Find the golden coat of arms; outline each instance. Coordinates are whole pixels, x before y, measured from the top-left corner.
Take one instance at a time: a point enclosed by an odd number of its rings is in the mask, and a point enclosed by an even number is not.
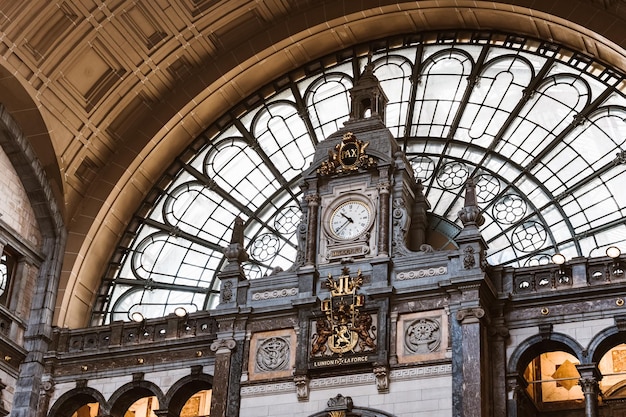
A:
[[[336,145],[334,149],[329,151],[328,160],[323,162],[317,172],[322,175],[328,175],[353,171],[363,168],[377,165],[374,159],[366,154],[366,150],[370,143],[359,140],[351,131],[343,135],[342,142]]]
[[[372,316],[360,310],[364,305],[364,296],[356,293],[364,281],[360,269],[355,277],[350,277],[348,269],[344,268],[342,275],[335,280],[330,273],[325,284],[330,291],[330,297],[322,301],[321,310],[325,313],[324,317],[320,317],[316,322],[314,339],[311,350],[311,356],[324,356],[328,354],[342,354],[350,352],[360,352],[371,351],[376,347],[372,324]]]

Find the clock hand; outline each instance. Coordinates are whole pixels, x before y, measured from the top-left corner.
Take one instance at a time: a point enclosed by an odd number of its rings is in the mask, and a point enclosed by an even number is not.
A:
[[[346,221],[334,232],[337,234],[339,234],[346,226],[352,222],[352,220],[348,218],[347,217],[347,221]]]
[[[353,219],[349,217],[342,212],[339,213],[339,214],[348,220],[349,223],[352,223],[353,221]]]

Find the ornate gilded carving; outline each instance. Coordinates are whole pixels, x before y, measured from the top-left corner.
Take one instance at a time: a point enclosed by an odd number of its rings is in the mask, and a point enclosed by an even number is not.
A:
[[[376,346],[372,315],[359,310],[364,304],[364,296],[357,294],[357,290],[361,286],[363,279],[360,269],[355,277],[350,277],[348,268],[343,268],[343,274],[335,280],[329,273],[326,285],[330,290],[330,298],[322,301],[321,309],[325,313],[325,317],[318,318],[314,325],[313,338],[310,352],[311,356],[325,356],[350,352],[355,353],[375,350]]]
[[[376,165],[374,159],[366,154],[366,150],[370,142],[363,142],[357,139],[351,131],[343,135],[342,142],[336,145],[334,149],[329,151],[328,160],[323,162],[317,172],[323,176],[351,172],[363,168],[368,168]]]
[[[319,318],[316,323],[315,333],[313,336],[313,343],[311,349],[311,356],[315,356],[319,354],[325,355],[327,351],[327,345],[328,339],[333,333],[330,323],[326,318]]]

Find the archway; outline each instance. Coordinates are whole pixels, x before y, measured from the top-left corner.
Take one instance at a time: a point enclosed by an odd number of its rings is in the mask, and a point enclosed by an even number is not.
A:
[[[134,381],[123,386],[112,395],[109,401],[111,405],[110,415],[113,417],[125,417],[126,413],[132,408],[132,411],[141,410],[144,415],[151,416],[153,411],[166,407],[166,403],[165,398],[160,388],[152,382],[144,381]]]
[[[513,353],[509,361],[507,373],[510,381],[515,381],[517,394],[512,401],[511,405],[517,412],[517,417],[549,415],[555,414],[563,416],[570,411],[577,413],[584,405],[584,398],[581,388],[578,383],[581,376],[576,366],[586,363],[583,348],[577,341],[564,334],[543,332],[543,334],[534,336],[521,343]]]
[[[169,405],[167,410],[174,415],[185,417],[209,416],[212,393],[212,376],[205,374],[195,374],[183,378],[174,384],[170,389],[167,395]]]
[[[66,393],[61,396],[50,409],[48,417],[91,417],[97,415],[101,407],[106,405],[106,401],[100,392],[88,387],[77,388]]]

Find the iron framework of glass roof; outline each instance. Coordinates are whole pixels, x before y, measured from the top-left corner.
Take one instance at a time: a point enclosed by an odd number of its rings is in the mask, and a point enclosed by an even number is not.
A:
[[[489,246],[488,261],[491,265],[522,266],[545,264],[556,251],[568,257],[601,256],[609,245],[626,246],[626,86],[623,74],[589,57],[548,42],[497,33],[460,33],[419,34],[361,45],[314,62],[270,84],[232,110],[200,136],[176,161],[153,189],[127,231],[105,275],[93,318],[94,325],[125,319],[135,310],[147,317],[164,316],[181,305],[191,312],[216,306],[220,283],[216,276],[226,262],[222,249],[228,244],[234,217],[239,216],[245,220],[245,242],[251,260],[244,266],[249,280],[265,276],[277,269],[289,269],[296,262],[298,230],[301,221],[299,180],[302,171],[310,164],[316,144],[340,128],[349,115],[349,91],[371,52],[376,74],[389,100],[385,123],[404,148],[418,178],[422,179],[433,214],[461,226],[457,216],[463,202],[464,183],[468,177],[476,178],[478,198],[486,220],[481,232]]]

